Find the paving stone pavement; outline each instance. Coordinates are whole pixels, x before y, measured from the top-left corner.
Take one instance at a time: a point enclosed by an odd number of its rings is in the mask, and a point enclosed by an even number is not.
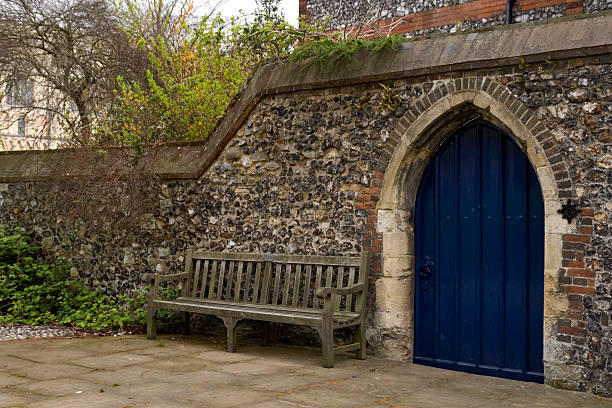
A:
[[[243,345],[237,353],[226,353],[223,341],[197,336],[159,336],[157,340],[148,340],[142,335],[135,336],[62,339],[43,339],[3,342],[0,346],[0,407],[102,407],[125,408],[150,407],[246,407],[253,408],[276,407],[367,407],[371,408],[392,407],[426,408],[431,407],[524,407],[585,408],[612,407],[612,402],[589,394],[559,390],[543,385],[479,376],[370,357],[364,362],[347,356],[338,356],[335,369],[321,368],[319,350],[298,347]]]

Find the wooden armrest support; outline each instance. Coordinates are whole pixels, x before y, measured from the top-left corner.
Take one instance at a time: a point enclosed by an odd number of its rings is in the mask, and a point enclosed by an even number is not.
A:
[[[152,274],[150,278],[152,286],[150,287],[148,295],[149,303],[157,298],[158,294],[158,290],[160,283],[165,282],[172,282],[181,281],[181,280],[189,277],[189,273],[185,272],[184,273],[172,274]]]
[[[317,289],[316,296],[320,298],[324,298],[331,295],[338,295],[342,296],[362,292],[365,288],[365,284],[358,284],[342,288],[324,287]]]

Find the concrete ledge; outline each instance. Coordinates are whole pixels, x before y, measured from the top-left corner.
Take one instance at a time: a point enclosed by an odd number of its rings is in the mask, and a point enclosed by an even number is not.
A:
[[[199,178],[213,162],[247,118],[260,99],[268,95],[344,86],[426,75],[433,75],[459,71],[490,69],[507,66],[517,66],[524,61],[531,64],[551,60],[612,54],[612,11],[581,18],[557,19],[543,22],[512,25],[479,32],[437,36],[405,43],[399,51],[374,53],[363,51],[357,57],[359,63],[299,64],[271,64],[262,67],[254,73],[209,140],[200,144],[170,145],[158,149],[154,168],[160,177],[166,179]],[[29,153],[0,153],[0,182],[29,181],[40,181],[56,175],[53,171],[61,152]],[[69,173],[76,175],[83,173],[83,169],[70,169]]]

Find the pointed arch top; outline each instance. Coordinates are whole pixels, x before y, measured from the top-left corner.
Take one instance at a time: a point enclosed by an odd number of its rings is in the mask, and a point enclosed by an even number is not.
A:
[[[448,128],[454,122],[461,124],[471,116],[484,116],[511,134],[523,148],[536,171],[540,180],[545,198],[558,201],[559,193],[558,183],[567,177],[567,169],[554,146],[554,139],[548,130],[538,119],[535,113],[527,107],[503,85],[488,77],[466,78],[441,82],[417,101],[411,109],[404,114],[389,137],[391,144],[385,152],[389,161],[384,173],[382,189],[378,209],[394,209],[406,198],[402,196],[403,182],[409,172],[411,178],[419,179],[429,157],[451,132]],[[560,168],[553,172],[551,165],[558,163]]]

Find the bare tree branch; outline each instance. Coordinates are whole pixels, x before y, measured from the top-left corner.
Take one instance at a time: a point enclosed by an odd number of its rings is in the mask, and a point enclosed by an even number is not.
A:
[[[69,145],[86,146],[93,144],[93,127],[105,118],[112,102],[116,76],[120,73],[125,77],[143,75],[142,63],[147,57],[133,58],[145,52],[129,45],[126,34],[120,29],[114,6],[109,0],[3,0],[0,4],[0,49],[4,50],[0,56],[0,79],[5,85],[12,81],[36,81],[37,89],[33,103],[38,108],[59,114],[65,124],[72,131],[69,135]]]

